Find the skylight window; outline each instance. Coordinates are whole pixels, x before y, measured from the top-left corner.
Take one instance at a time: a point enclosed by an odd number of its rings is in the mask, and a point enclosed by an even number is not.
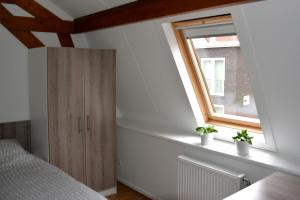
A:
[[[250,83],[245,61],[241,52],[240,42],[237,35],[230,15],[225,15],[216,17],[186,21],[173,23],[173,26],[178,44],[180,48],[181,53],[184,58],[189,76],[191,81],[204,119],[206,123],[211,124],[228,127],[232,127],[242,129],[248,129],[255,132],[261,132],[261,127],[253,93]]]

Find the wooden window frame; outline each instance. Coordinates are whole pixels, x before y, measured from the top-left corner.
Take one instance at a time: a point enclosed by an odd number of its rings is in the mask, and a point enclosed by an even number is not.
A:
[[[172,22],[172,27],[184,62],[190,79],[193,87],[194,92],[197,98],[198,103],[204,119],[205,123],[220,126],[232,128],[237,129],[247,129],[252,132],[261,133],[262,131],[260,122],[243,120],[232,117],[228,118],[217,114],[213,112],[213,106],[208,93],[205,79],[197,61],[197,56],[190,52],[190,48],[195,48],[186,39],[183,32],[183,28],[186,27],[201,25],[205,25],[221,23],[225,23],[232,22],[232,18],[230,14],[226,15],[212,17],[176,22]]]

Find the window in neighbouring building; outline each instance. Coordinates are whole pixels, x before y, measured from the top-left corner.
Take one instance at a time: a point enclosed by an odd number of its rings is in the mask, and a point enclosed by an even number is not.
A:
[[[179,22],[173,23],[173,26],[178,44],[186,65],[189,76],[191,81],[206,123],[241,128],[246,128],[258,132],[262,131],[253,93],[251,87],[246,65],[242,54],[239,40],[237,35],[230,15],[225,15],[216,17]]]
[[[201,67],[204,74],[210,95],[219,96],[224,96],[224,92],[225,74],[225,58],[201,58]]]
[[[223,114],[224,114],[224,105],[220,105],[214,104],[214,108],[216,113]]]

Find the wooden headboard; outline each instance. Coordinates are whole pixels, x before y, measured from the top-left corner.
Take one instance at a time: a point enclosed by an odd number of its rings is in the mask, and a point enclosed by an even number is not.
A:
[[[24,149],[30,152],[31,148],[31,142],[30,129],[31,131],[30,121],[19,121],[17,122],[12,122],[4,123],[0,123],[0,139],[17,139],[19,143],[23,146]]]

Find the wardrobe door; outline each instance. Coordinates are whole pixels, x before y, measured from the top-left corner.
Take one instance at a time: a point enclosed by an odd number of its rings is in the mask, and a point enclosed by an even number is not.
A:
[[[88,64],[85,73],[85,97],[86,131],[86,162],[87,184],[97,191],[99,191],[117,186],[116,185],[116,171],[115,122],[115,111],[116,107],[115,96],[115,50],[89,50]]]
[[[49,146],[49,154],[50,162],[78,180],[85,183],[86,182],[85,165],[85,150],[84,121],[84,64],[83,60],[85,52],[79,49],[65,48],[48,48],[48,124]]]

